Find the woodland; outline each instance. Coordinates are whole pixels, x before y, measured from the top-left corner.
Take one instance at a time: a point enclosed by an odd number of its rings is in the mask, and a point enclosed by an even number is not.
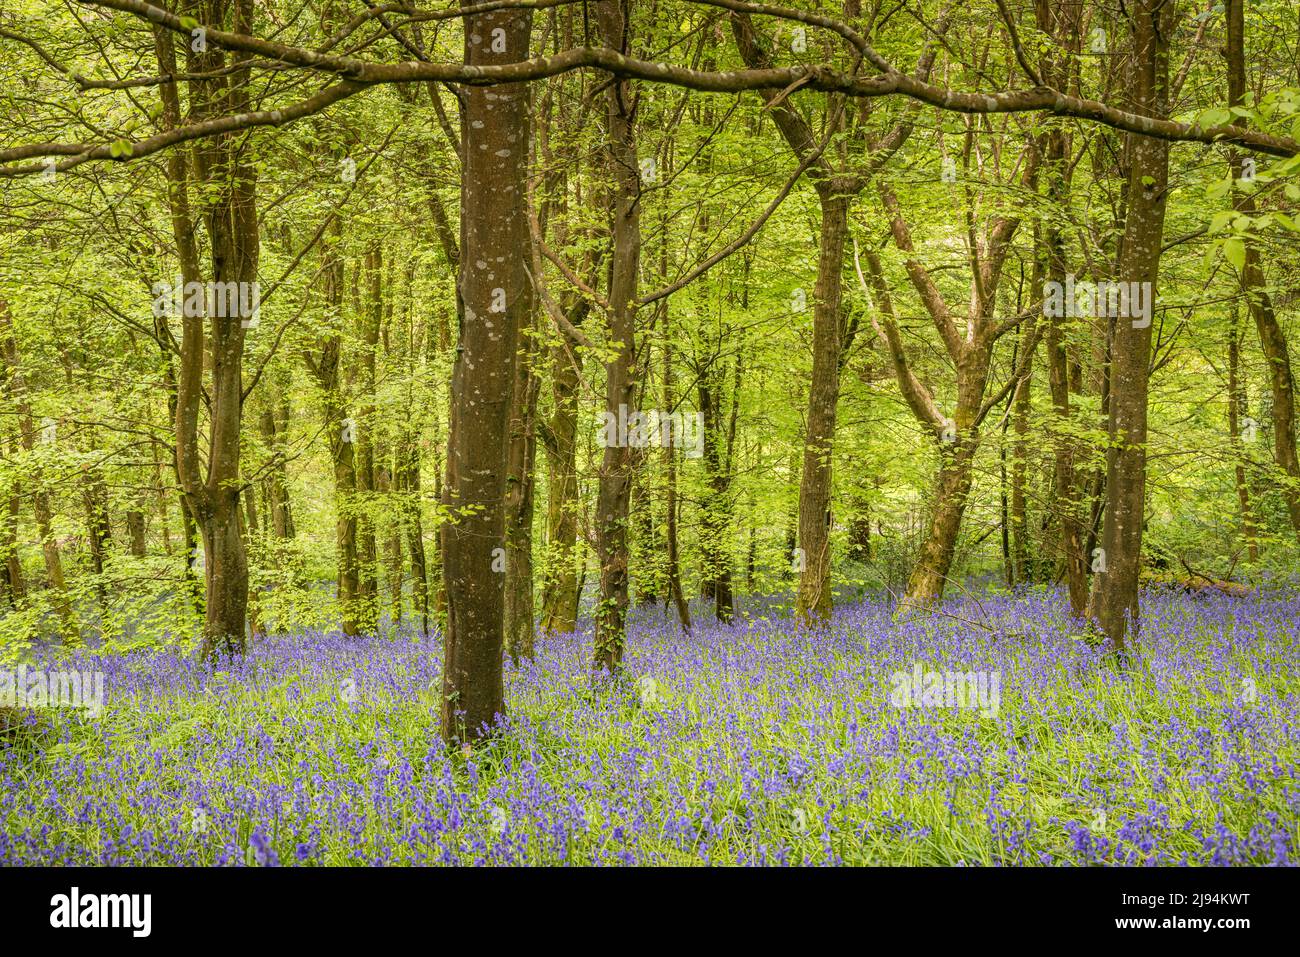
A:
[[[734,0],[502,0],[420,3],[329,0],[0,0],[0,664],[99,669],[110,696],[99,718],[33,716],[0,700],[1,862],[494,862],[1287,863],[1297,844],[1300,488],[1293,344],[1300,298],[1300,8],[1287,0],[801,0],[790,7]],[[889,691],[943,663],[981,677],[984,715]],[[121,782],[131,766],[171,815],[164,827]],[[956,796],[954,775],[997,779]],[[1058,791],[1053,761],[1077,772]]]

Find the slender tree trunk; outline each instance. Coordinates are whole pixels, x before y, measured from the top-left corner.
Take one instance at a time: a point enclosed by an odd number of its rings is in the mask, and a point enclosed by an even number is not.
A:
[[[259,420],[260,429],[268,450],[274,458],[264,483],[265,493],[271,529],[276,538],[283,540],[295,537],[285,457],[287,451],[285,438],[289,417],[289,407],[287,398],[276,402],[268,402],[262,410]]]
[[[1071,417],[1071,395],[1068,352],[1065,347],[1065,316],[1050,316],[1047,321],[1046,343],[1050,388],[1053,412],[1059,427],[1056,443],[1052,491],[1053,507],[1056,513],[1060,557],[1064,566],[1071,612],[1081,617],[1086,611],[1088,581],[1086,538],[1090,523],[1085,502],[1081,501],[1081,482],[1075,468],[1077,442],[1068,428]],[[1049,281],[1061,283],[1065,278],[1062,243],[1059,230],[1048,228]]]
[[[86,523],[88,550],[91,562],[91,570],[97,578],[95,588],[101,609],[107,605],[107,590],[102,579],[108,552],[112,545],[112,532],[109,512],[107,487],[101,469],[83,472],[83,496],[86,512]]]
[[[201,554],[202,544],[194,517],[186,500],[182,497],[180,501],[180,510],[182,521],[182,535],[186,560],[182,583],[183,587],[189,591],[196,614],[202,618],[206,618],[206,581],[201,579],[196,570],[196,560]]]
[[[606,377],[605,414],[616,423],[629,419],[637,411],[634,373],[636,300],[640,253],[640,179],[634,127],[634,91],[631,82],[615,78],[606,89],[607,151],[612,187],[613,244],[609,294],[609,341],[613,355],[605,364]],[[634,466],[632,448],[620,437],[606,443],[600,469],[596,511],[596,542],[600,573],[600,599],[597,607],[593,666],[597,673],[615,674],[621,666],[625,639],[625,620],[629,599],[628,519]],[[605,45],[626,52],[626,11],[620,4],[608,1],[598,4],[597,17]]]
[[[486,734],[504,710],[502,667],[504,631],[504,575],[493,570],[505,544],[504,502],[508,464],[509,419],[521,329],[532,313],[532,293],[527,273],[531,240],[527,207],[527,164],[530,135],[530,98],[527,84],[464,87],[461,113],[463,146],[459,287],[459,340],[454,368],[444,503],[454,516],[443,528],[443,571],[447,600],[447,623],[444,642],[442,735],[447,742],[469,742]],[[464,53],[467,66],[496,65],[528,59],[531,28],[531,10],[503,10],[466,16]],[[473,7],[475,0],[462,0],[462,7]]]
[[[5,574],[9,601],[16,608],[24,602],[27,596],[27,590],[18,547],[19,524],[21,508],[21,491],[16,482],[8,498],[5,511],[0,518],[0,556],[5,564]],[[9,449],[11,455],[16,454],[17,444],[11,435]]]
[[[146,557],[146,519],[145,512],[140,509],[131,509],[126,514],[126,521],[130,542],[130,553],[134,558]]]
[[[510,447],[505,506],[506,517],[505,645],[513,661],[517,662],[534,657],[534,603],[532,537],[534,508],[536,442],[535,419],[541,380],[532,368],[532,356],[526,351],[517,363],[510,423]]]
[[[261,540],[261,523],[256,503],[255,489],[250,485],[243,489],[244,517],[244,533],[246,554],[251,556],[256,554],[257,543]],[[264,637],[266,632],[262,619],[258,590],[250,585],[248,607],[249,636],[254,639]]]
[[[1152,322],[1118,317],[1111,357],[1111,397],[1109,414],[1105,512],[1102,541],[1105,570],[1095,578],[1088,610],[1122,658],[1125,654],[1127,633],[1139,625],[1139,580],[1145,499],[1148,386]],[[1155,302],[1168,184],[1168,142],[1129,133],[1126,138],[1129,159],[1128,206],[1119,265],[1119,281],[1149,284],[1148,304]],[[1130,8],[1134,31],[1134,66],[1128,83],[1136,112],[1161,117],[1167,112],[1168,76],[1168,45],[1175,6],[1167,0],[1138,0]]]
[[[150,442],[153,464],[154,492],[159,524],[162,534],[164,553],[170,557],[173,552],[170,524],[170,513],[167,492],[162,476],[163,469],[161,452],[157,440]],[[174,403],[174,390],[171,397]],[[171,416],[174,422],[174,409]]]
[[[789,483],[794,486],[795,502],[787,517],[784,535],[784,562],[782,568],[782,578],[787,581],[795,571],[801,571],[802,563],[799,558],[798,543],[798,520],[799,516],[798,495],[798,486],[801,458],[797,450],[792,450],[788,467]]]
[[[799,502],[798,541],[802,566],[796,613],[805,621],[829,619],[832,608],[830,544],[832,457],[839,391],[842,315],[842,274],[847,236],[848,197],[837,194],[831,181],[818,182],[821,218],[818,274],[814,295],[812,380],[809,393]]]
[[[722,379],[712,367],[700,371],[698,389],[703,427],[703,458],[707,475],[708,493],[702,516],[702,542],[705,564],[705,576],[710,585],[708,596],[715,601],[715,616],[719,622],[730,623],[733,616],[731,559],[728,541],[732,530],[728,500],[730,484],[724,461],[724,444],[725,430],[723,425],[720,392]]]
[[[1228,343],[1228,421],[1230,444],[1235,458],[1234,473],[1234,482],[1240,510],[1242,533],[1247,545],[1248,559],[1252,564],[1258,560],[1258,535],[1252,510],[1251,497],[1245,464],[1245,455],[1242,443],[1241,418],[1246,406],[1246,399],[1240,373],[1240,346],[1241,336],[1239,310],[1233,308]]]
[[[1027,582],[1031,577],[1031,572],[1026,488],[1027,476],[1029,421],[1031,405],[1032,364],[1031,360],[1030,373],[1015,390],[1012,404],[1014,440],[1012,455],[1009,513],[1011,536],[1010,562],[1013,575],[1013,584]],[[1026,336],[1022,336],[1022,347],[1032,347]]]
[[[1084,500],[1084,479],[1076,472],[1077,442],[1068,426],[1072,417],[1072,393],[1082,391],[1082,381],[1073,389],[1070,354],[1066,344],[1067,316],[1054,314],[1047,317],[1046,342],[1049,388],[1057,428],[1050,509],[1054,512],[1058,556],[1064,570],[1071,611],[1078,618],[1085,614],[1088,595],[1088,554],[1086,544],[1090,527],[1088,502]],[[1072,166],[1067,161],[1069,137],[1065,129],[1057,123],[1042,138],[1048,201],[1053,213],[1042,226],[1046,260],[1046,279],[1062,285],[1066,277],[1065,240],[1059,225],[1069,201]],[[1039,0],[1035,3],[1037,28],[1055,39],[1067,53],[1078,53],[1080,39],[1080,22],[1077,8],[1056,4],[1048,0]],[[1070,85],[1068,58],[1045,57],[1042,68],[1047,81],[1062,90]]]
[[[577,496],[576,449],[578,373],[570,358],[580,355],[559,342],[552,351],[552,394],[554,410],[549,424],[554,448],[548,447],[547,556],[543,593],[542,630],[549,634],[569,633],[575,629],[579,601],[576,566],[578,501]]]
[[[387,449],[378,459],[383,464],[376,466],[376,489],[381,501],[385,503],[384,539],[383,550],[389,610],[390,626],[395,627],[401,623],[404,609],[403,525],[404,521],[401,506],[394,510],[392,506],[398,498],[395,474],[389,463],[390,456]]]
[[[240,520],[240,451],[243,395],[242,364],[246,317],[187,315],[183,316],[175,410],[177,476],[185,506],[198,528],[205,553],[205,618],[201,655],[207,660],[244,653],[248,590],[247,562]],[[256,208],[256,165],[245,137],[229,133],[199,143],[193,149],[193,176],[202,187],[199,210],[209,241],[212,281],[240,288],[258,281],[259,229]],[[198,123],[225,113],[249,109],[247,54],[227,52],[213,44],[199,51],[186,47],[186,71],[208,76],[192,85],[188,120]],[[169,210],[184,283],[199,282],[201,272],[188,191],[191,165],[179,149],[169,152],[166,168]],[[204,12],[205,22],[247,33],[252,23],[253,0],[212,0]],[[177,73],[172,32],[154,25],[155,46],[160,68],[165,75]],[[170,130],[181,125],[179,98],[174,84],[160,84],[163,127]],[[199,457],[199,418],[204,390],[205,367],[210,367],[208,442],[205,473]]]
[[[662,450],[665,470],[665,574],[668,597],[672,602],[682,628],[688,633],[691,629],[691,620],[681,581],[678,533],[678,514],[677,467],[673,449],[666,444]],[[672,348],[668,330],[669,314],[666,305],[662,314],[664,335],[663,356],[663,409],[674,409]]]
[[[413,613],[419,621],[421,635],[427,634],[430,626],[429,609],[429,572],[423,533],[419,447],[414,435],[402,434],[398,441],[396,475],[396,486],[398,493],[412,580],[412,601]]]
[[[379,246],[368,250],[361,269],[367,281],[362,325],[363,341],[356,372],[360,382],[357,410],[358,423],[355,456],[357,499],[357,545],[359,573],[360,624],[367,633],[377,632],[379,614],[378,591],[378,553],[375,502],[377,487],[374,395],[378,344],[383,307],[382,258]]]
[[[941,448],[941,461],[928,528],[918,559],[909,578],[904,607],[922,607],[942,597],[952,563],[962,519],[972,483],[974,455],[979,442],[973,435],[959,435],[953,442]]]
[[[1240,276],[1241,287],[1256,327],[1264,357],[1268,363],[1271,394],[1275,461],[1285,475],[1283,492],[1293,530],[1300,537],[1300,459],[1297,455],[1294,382],[1286,336],[1277,318],[1272,300],[1267,291],[1257,240],[1248,237],[1246,241],[1246,260]],[[1244,27],[1244,0],[1226,0],[1227,24],[1226,54],[1228,66],[1229,106],[1240,106],[1244,101],[1246,81]],[[1244,162],[1250,162],[1240,152],[1234,151],[1229,156],[1234,183],[1233,208],[1248,216],[1257,209],[1251,186],[1241,185]],[[1245,126],[1246,118],[1236,118],[1233,124]]]

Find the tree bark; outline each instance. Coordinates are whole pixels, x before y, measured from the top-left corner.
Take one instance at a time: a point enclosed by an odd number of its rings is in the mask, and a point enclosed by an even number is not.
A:
[[[521,329],[532,312],[532,293],[527,273],[531,244],[527,203],[527,162],[530,139],[530,97],[526,83],[489,87],[469,86],[462,90],[463,165],[461,195],[458,343],[453,375],[444,503],[453,516],[444,527],[443,570],[447,600],[447,624],[444,640],[442,735],[450,743],[471,742],[487,734],[504,711],[502,665],[504,614],[504,575],[493,568],[503,558],[509,417]],[[469,66],[498,65],[528,58],[532,13],[525,8],[465,16],[464,63]],[[462,0],[462,7],[473,7],[475,0]]]
[[[842,311],[842,275],[847,237],[848,196],[840,195],[832,182],[820,181],[817,188],[820,206],[820,238],[817,279],[814,294],[812,375],[807,411],[799,500],[798,541],[802,563],[796,613],[804,621],[828,620],[832,609],[830,540],[832,457],[839,393]]]
[[[677,488],[677,463],[672,447],[666,446],[662,449],[665,471],[665,544],[666,548],[665,575],[669,598],[672,602],[682,629],[689,633],[691,629],[691,620],[681,581],[678,533],[678,521],[679,499]],[[662,313],[664,337],[662,386],[663,390],[663,408],[674,409],[672,347],[669,335],[669,313],[666,304]]]
[[[1148,385],[1152,324],[1121,316],[1116,321],[1111,360],[1105,514],[1101,545],[1106,570],[1095,577],[1088,607],[1089,617],[1096,621],[1118,655],[1124,658],[1128,631],[1139,626],[1139,580],[1145,500]],[[1168,179],[1168,143],[1162,140],[1128,133],[1126,146],[1129,159],[1128,208],[1119,263],[1119,281],[1150,284],[1148,301],[1154,304],[1162,242]],[[1140,0],[1130,7],[1134,33],[1133,65],[1128,84],[1136,112],[1158,117],[1167,112],[1168,74],[1168,42],[1174,21],[1174,4],[1164,0]]]
[[[200,655],[209,660],[244,653],[248,597],[247,559],[240,519],[240,448],[243,394],[242,367],[245,327],[240,318],[186,314],[182,319],[179,374],[176,386],[175,420],[177,474],[184,505],[198,529],[204,549],[205,619]],[[253,284],[258,280],[259,232],[256,208],[256,168],[247,139],[238,134],[228,133],[198,143],[193,150],[193,175],[202,188],[198,213],[207,228],[213,283]],[[196,122],[249,109],[247,54],[226,52],[214,44],[199,52],[186,46],[186,71],[210,76],[191,85],[189,121]],[[169,212],[184,283],[199,282],[201,270],[189,197],[190,164],[181,150],[171,151],[166,166]],[[211,0],[203,11],[204,23],[229,26],[244,34],[251,28],[253,0]],[[155,50],[163,74],[177,73],[172,32],[154,25]],[[197,444],[206,365],[210,370],[207,470],[202,468]],[[164,129],[181,125],[179,97],[174,84],[159,84]]]
[[[1088,595],[1088,565],[1086,545],[1090,521],[1083,480],[1077,473],[1078,443],[1068,428],[1072,417],[1072,394],[1082,390],[1081,375],[1072,375],[1070,353],[1067,347],[1067,317],[1063,315],[1047,316],[1046,353],[1052,409],[1059,431],[1055,437],[1051,503],[1055,523],[1058,558],[1064,570],[1071,613],[1079,618],[1085,615]],[[1059,224],[1068,207],[1072,167],[1067,161],[1070,139],[1062,124],[1054,124],[1042,138],[1043,161],[1047,196],[1052,212],[1042,226],[1047,281],[1064,283],[1066,275],[1065,240]],[[1035,7],[1037,28],[1052,37],[1069,54],[1077,54],[1080,46],[1080,8],[1055,4],[1048,0],[1037,0]],[[1069,59],[1046,56],[1039,68],[1047,81],[1062,89],[1070,85]],[[1076,379],[1080,388],[1073,389]]]
[[[628,420],[637,410],[634,373],[636,304],[640,253],[640,178],[635,133],[635,93],[631,82],[615,78],[606,88],[607,153],[612,189],[612,258],[610,263],[608,337],[612,355],[606,363],[605,414],[617,422]],[[595,615],[594,671],[614,675],[621,667],[625,638],[625,621],[629,598],[628,522],[633,471],[633,449],[618,437],[605,444],[600,470],[596,510],[596,548],[600,571],[600,596]],[[608,47],[626,52],[627,13],[621,4],[607,0],[598,5],[597,16],[603,41]]]
[[[0,557],[4,562],[4,573],[7,587],[6,591],[8,600],[14,608],[20,607],[27,597],[27,588],[22,566],[18,543],[22,496],[20,486],[15,480],[5,505],[5,511],[0,517]],[[16,457],[18,441],[11,433],[8,445],[10,455]]]
[[[1235,307],[1232,312],[1228,343],[1228,410],[1227,414],[1230,445],[1236,460],[1234,466],[1234,482],[1240,510],[1242,535],[1246,542],[1248,559],[1252,563],[1258,560],[1258,534],[1252,509],[1251,496],[1246,469],[1241,426],[1242,414],[1247,407],[1245,393],[1240,373],[1240,350],[1241,334],[1239,312]]]
[[[1241,271],[1240,284],[1257,331],[1262,351],[1268,364],[1272,404],[1274,459],[1285,476],[1282,489],[1293,531],[1300,537],[1300,459],[1297,455],[1294,381],[1286,336],[1278,320],[1271,297],[1267,290],[1257,240],[1247,236],[1245,263]],[[1226,0],[1227,32],[1226,56],[1228,64],[1229,106],[1240,106],[1244,101],[1246,84],[1244,28],[1244,0]],[[1234,182],[1233,209],[1251,216],[1257,208],[1251,188],[1241,186],[1242,167],[1246,157],[1237,150],[1229,155]],[[1237,117],[1233,125],[1246,126],[1245,117]]]
[[[728,430],[724,424],[722,391],[724,376],[718,375],[716,359],[699,372],[697,387],[703,428],[703,457],[708,483],[708,493],[702,516],[702,541],[705,563],[705,575],[710,584],[709,595],[715,602],[715,618],[722,623],[731,623],[733,615],[732,574],[730,550],[728,543],[732,528],[729,494],[730,485],[729,458],[724,442]],[[738,401],[733,394],[732,402]]]
[[[1013,432],[1015,436],[1012,451],[1011,482],[1009,513],[1011,535],[1010,562],[1012,573],[1012,585],[1027,582],[1032,578],[1026,489],[1027,477],[1029,421],[1031,407],[1032,357],[1028,374],[1016,389],[1012,403]],[[1024,336],[1022,347],[1033,347]]]
[[[534,510],[536,443],[535,418],[541,379],[532,368],[533,356],[526,350],[517,363],[510,420],[510,444],[505,506],[506,516],[505,645],[513,661],[517,662],[534,657],[534,604],[532,538]]]

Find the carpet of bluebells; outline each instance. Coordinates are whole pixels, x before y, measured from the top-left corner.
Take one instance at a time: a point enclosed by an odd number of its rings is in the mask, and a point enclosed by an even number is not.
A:
[[[54,711],[0,744],[0,864],[125,864],[264,865],[321,864],[1291,864],[1300,854],[1300,596],[1292,589],[1248,597],[1148,592],[1140,647],[1127,670],[1080,638],[1057,593],[951,601],[929,617],[897,623],[885,603],[848,604],[821,630],[805,630],[774,614],[683,633],[656,612],[636,615],[629,628],[626,681],[593,687],[588,668],[591,632],[543,639],[535,662],[506,671],[508,717],[491,743],[472,753],[446,750],[438,741],[439,638],[351,640],[318,632],[267,639],[229,671],[215,671],[174,650],[45,663],[51,668],[98,667],[106,672],[107,700],[101,715]],[[996,717],[954,706],[896,707],[892,675],[923,668],[1000,673],[1000,706]]]

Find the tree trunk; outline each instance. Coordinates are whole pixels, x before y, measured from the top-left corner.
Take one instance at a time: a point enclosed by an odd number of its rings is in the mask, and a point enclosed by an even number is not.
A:
[[[955,552],[956,544],[973,479],[973,463],[978,441],[973,435],[959,433],[953,442],[941,448],[941,464],[937,479],[929,526],[918,558],[909,579],[903,605],[906,609],[927,606],[942,597]]]
[[[377,633],[379,620],[378,585],[378,555],[375,500],[377,490],[374,393],[376,380],[376,361],[383,306],[382,257],[377,245],[368,251],[363,262],[363,271],[367,279],[366,298],[362,313],[363,340],[357,371],[359,380],[355,460],[357,497],[357,545],[359,573],[360,625],[366,633]]]
[[[812,382],[810,387],[799,502],[798,541],[802,566],[796,613],[805,621],[829,619],[832,609],[830,535],[830,504],[832,469],[832,455],[840,382],[842,278],[847,234],[848,197],[837,195],[831,181],[818,182],[821,218],[818,272],[814,293]]]
[[[702,515],[702,546],[704,554],[705,576],[710,585],[708,597],[714,599],[716,620],[729,624],[733,616],[731,559],[728,540],[732,530],[728,499],[730,482],[726,467],[723,444],[725,433],[722,417],[721,377],[711,365],[699,372],[698,390],[703,428],[703,458],[707,475],[708,491]]]
[[[96,469],[83,471],[83,496],[86,512],[86,523],[88,550],[91,562],[91,570],[97,579],[95,587],[100,606],[107,606],[107,592],[103,579],[107,555],[113,541],[108,502],[108,494],[102,470]]]
[[[1248,237],[1246,241],[1246,260],[1240,276],[1241,287],[1256,328],[1264,356],[1268,363],[1271,393],[1275,461],[1285,475],[1283,492],[1293,530],[1300,537],[1300,459],[1297,455],[1294,383],[1287,340],[1267,290],[1257,241]],[[1240,106],[1244,100],[1246,83],[1244,37],[1244,0],[1226,0],[1227,22],[1226,56],[1228,63],[1229,106]],[[1234,181],[1233,204],[1236,210],[1247,215],[1255,214],[1256,205],[1251,186],[1241,186],[1244,156],[1234,150],[1229,156]],[[1235,125],[1245,126],[1246,118],[1240,117],[1233,120]]]
[[[505,505],[506,517],[505,646],[513,661],[517,662],[534,657],[534,626],[532,536],[534,509],[536,443],[535,418],[541,379],[532,369],[533,356],[526,351],[517,363],[510,423],[510,446]]]
[[[576,466],[576,449],[578,372],[573,365],[580,353],[559,342],[552,350],[552,395],[554,407],[550,423],[553,448],[548,445],[547,554],[543,588],[541,629],[548,634],[571,633],[575,628],[579,601],[576,566],[578,497]]]
[[[412,580],[412,599],[414,614],[418,616],[422,635],[427,634],[430,626],[428,585],[429,573],[423,534],[421,507],[421,487],[419,447],[413,435],[403,435],[399,441],[396,480],[400,498]]]
[[[629,420],[636,411],[634,374],[636,301],[640,251],[640,185],[633,112],[635,99],[631,82],[615,78],[606,89],[607,151],[612,188],[612,258],[610,272],[608,331],[612,356],[606,363],[605,416],[616,423]],[[615,674],[620,669],[625,639],[625,620],[629,597],[628,523],[633,465],[632,449],[620,436],[606,442],[600,471],[596,511],[596,542],[600,573],[600,598],[596,612],[593,666],[597,673]],[[621,5],[607,1],[598,5],[597,15],[604,44],[616,50],[626,51],[626,13]]]
[[[242,364],[246,317],[183,316],[175,406],[176,465],[184,506],[198,527],[205,552],[205,621],[200,653],[207,660],[244,653],[248,595],[247,562],[240,525],[240,449],[243,393]],[[179,149],[169,152],[166,167],[169,210],[184,283],[199,282],[201,269],[188,193],[191,166],[200,187],[200,212],[208,233],[213,283],[253,284],[258,279],[259,229],[256,208],[256,166],[245,137],[228,133],[196,144],[191,165]],[[200,122],[233,110],[249,110],[247,54],[231,53],[213,44],[201,52],[186,46],[186,71],[209,76],[192,84],[188,121]],[[251,28],[253,0],[211,0],[205,21],[245,33]],[[163,74],[177,73],[172,32],[154,25],[155,50]],[[206,364],[211,368],[206,475],[201,465],[198,443]],[[174,84],[159,85],[164,129],[181,126],[179,97]]]
[[[130,542],[130,554],[134,557],[146,557],[146,519],[144,511],[140,509],[131,509],[126,514],[126,521]]]
[[[1247,544],[1248,559],[1252,564],[1258,560],[1258,535],[1252,510],[1250,491],[1245,463],[1245,454],[1242,443],[1241,418],[1247,406],[1245,393],[1240,374],[1240,350],[1241,334],[1239,312],[1234,306],[1229,329],[1228,352],[1228,424],[1230,443],[1235,458],[1234,471],[1234,482],[1240,510],[1242,534]]]
[[[1029,424],[1031,406],[1032,360],[1029,374],[1015,390],[1012,404],[1014,439],[1012,454],[1009,513],[1011,535],[1010,562],[1013,580],[1009,584],[1025,583],[1031,579],[1031,571],[1026,492]],[[1022,335],[1021,348],[1032,347],[1027,336]]]
[[[244,488],[242,497],[244,505],[244,534],[246,555],[256,555],[256,543],[261,540],[261,524],[256,504],[256,496],[254,487],[250,485]],[[250,585],[248,611],[249,634],[254,640],[265,636],[265,629],[261,614],[258,590]]]
[[[395,512],[391,506],[397,498],[394,472],[389,463],[389,455],[386,449],[384,454],[380,456],[381,465],[376,467],[376,489],[381,501],[385,503],[384,541],[383,548],[388,598],[390,626],[395,627],[402,622],[404,601],[403,588],[404,582],[402,532],[403,520],[400,505]]]
[[[466,86],[462,95],[463,170],[461,188],[461,252],[458,286],[461,308],[457,354],[454,364],[444,503],[453,516],[444,527],[443,570],[447,600],[447,624],[444,643],[442,733],[447,742],[474,741],[488,732],[504,709],[502,670],[504,611],[504,574],[494,572],[494,563],[504,555],[504,501],[508,463],[509,420],[520,331],[532,313],[532,293],[527,273],[531,240],[527,207],[527,162],[530,137],[530,98],[526,83],[488,87]],[[464,63],[471,66],[504,64],[528,58],[532,16],[530,10],[502,10],[465,17]],[[462,7],[472,7],[475,0],[462,0]]]
[[[665,467],[665,574],[668,597],[672,602],[682,628],[689,633],[691,629],[689,609],[684,596],[680,572],[678,532],[678,501],[676,460],[673,450],[668,444],[662,450]],[[662,312],[664,336],[663,357],[663,409],[674,409],[672,348],[668,330],[669,313],[666,305]]]
[[[1120,316],[1116,321],[1111,360],[1105,516],[1101,544],[1105,570],[1095,577],[1088,610],[1121,658],[1125,656],[1127,632],[1139,624],[1139,579],[1145,499],[1148,384],[1152,323]],[[1129,159],[1128,206],[1119,265],[1119,281],[1149,284],[1148,303],[1154,303],[1162,241],[1168,177],[1168,142],[1129,133],[1126,138]],[[1167,112],[1168,74],[1168,41],[1173,22],[1173,5],[1165,0],[1140,0],[1130,9],[1134,26],[1134,62],[1129,84],[1134,110],[1145,115],[1162,116]]]
[[[27,589],[18,548],[18,538],[21,503],[20,489],[16,482],[7,500],[5,513],[0,518],[0,558],[4,560],[8,599],[14,608],[18,608],[27,596]],[[16,452],[16,442],[11,438],[9,449],[11,456]]]
[[[1070,356],[1066,346],[1066,315],[1047,316],[1046,345],[1049,387],[1057,428],[1050,509],[1055,513],[1057,554],[1064,570],[1071,611],[1077,618],[1085,615],[1088,593],[1088,567],[1086,543],[1090,527],[1088,502],[1083,499],[1084,485],[1076,470],[1077,444],[1071,430],[1073,381]],[[1067,162],[1070,138],[1065,129],[1057,123],[1043,137],[1044,168],[1047,181],[1047,196],[1052,212],[1042,227],[1046,259],[1046,279],[1063,284],[1066,276],[1065,243],[1059,224],[1069,202],[1072,165]],[[1079,9],[1055,4],[1047,0],[1037,0],[1035,7],[1037,28],[1055,39],[1065,52],[1077,54],[1080,42]],[[1068,57],[1047,56],[1041,65],[1046,80],[1061,90],[1070,84]]]

